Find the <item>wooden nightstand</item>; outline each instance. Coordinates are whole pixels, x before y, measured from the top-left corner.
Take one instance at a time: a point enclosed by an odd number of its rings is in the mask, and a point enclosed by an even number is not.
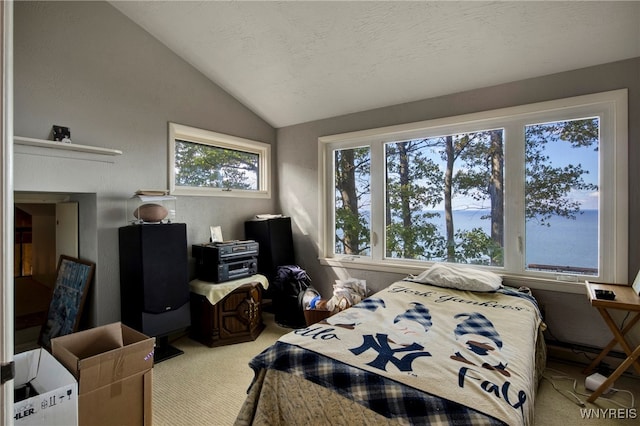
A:
[[[640,363],[638,359],[640,355],[640,343],[634,350],[623,336],[640,320],[640,298],[630,286],[622,285],[595,283],[587,281],[585,283],[588,297],[592,306],[599,311],[605,322],[610,329],[614,337],[598,356],[584,371],[585,374],[590,374],[611,350],[618,344],[622,347],[627,357],[600,387],[595,391],[591,395],[586,401],[593,402],[624,372],[632,365],[640,374]],[[621,331],[607,310],[614,309],[629,312],[635,312],[635,314]],[[596,298],[596,290],[607,290],[615,292],[615,300],[600,299]]]
[[[259,275],[254,275],[249,277],[218,284],[199,280],[194,280],[189,283],[191,292],[191,320],[190,337],[210,347],[246,342],[255,340],[265,327],[262,317],[262,310],[261,305],[263,288],[269,286],[265,276]]]

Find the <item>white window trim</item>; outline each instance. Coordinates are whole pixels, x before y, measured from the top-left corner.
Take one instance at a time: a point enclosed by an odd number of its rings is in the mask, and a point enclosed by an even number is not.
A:
[[[533,123],[540,119],[557,120],[561,113],[564,120],[596,113],[603,117],[601,124],[600,187],[600,228],[599,281],[615,283],[627,283],[628,267],[628,98],[627,88],[612,91],[438,119],[320,137],[318,141],[319,217],[319,259],[322,265],[393,273],[414,274],[424,271],[432,262],[393,259],[384,258],[384,244],[379,244],[380,237],[376,233],[383,229],[372,208],[371,228],[372,248],[370,256],[335,255],[332,248],[335,232],[333,178],[333,149],[370,146],[372,167],[371,180],[372,187],[383,185],[382,174],[373,172],[373,165],[384,165],[382,146],[384,142],[476,130],[481,128],[504,127],[506,132],[522,132],[523,125]],[[535,288],[576,293],[583,293],[584,276],[564,274],[551,278],[549,273],[524,272],[522,265],[514,267],[515,257],[524,258],[519,254],[508,257],[517,250],[518,238],[512,237],[524,235],[523,224],[505,224],[505,268],[496,268],[509,285],[526,285]],[[505,149],[505,165],[520,164],[521,160],[511,163],[510,157],[522,158],[524,146],[516,147],[507,142]],[[514,189],[513,176],[523,176],[522,170],[507,170],[505,176],[507,198],[510,191],[523,191],[524,182],[518,182],[522,189]],[[383,202],[374,198],[383,196],[378,192],[372,192],[373,202]],[[512,205],[508,207],[524,211],[524,205]],[[610,147],[607,141],[614,141],[614,148]],[[616,173],[607,173],[611,169]]]
[[[265,143],[192,127],[170,122],[168,133],[168,173],[170,193],[176,195],[199,196],[236,197],[243,198],[271,198],[271,146]],[[241,190],[237,189],[227,190],[220,188],[190,187],[175,185],[175,143],[176,139],[223,148],[243,151],[259,155],[259,190]]]

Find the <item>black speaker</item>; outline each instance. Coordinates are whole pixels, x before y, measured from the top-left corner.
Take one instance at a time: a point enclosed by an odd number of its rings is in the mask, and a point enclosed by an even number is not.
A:
[[[258,266],[258,272],[264,275],[271,281],[275,278],[278,266],[291,265],[295,264],[294,252],[292,235],[291,220],[289,217],[277,217],[279,218],[262,219],[258,219],[245,222],[245,238],[253,240],[259,243]]]
[[[187,328],[190,324],[187,239],[186,241],[186,225],[178,223],[138,224],[119,228],[121,311],[122,322],[127,325],[151,336],[161,336]]]

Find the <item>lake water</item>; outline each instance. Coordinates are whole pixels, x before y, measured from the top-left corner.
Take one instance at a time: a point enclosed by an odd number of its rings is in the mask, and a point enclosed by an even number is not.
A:
[[[573,219],[568,219],[557,216],[553,217],[548,221],[551,226],[543,226],[535,221],[528,221],[526,227],[525,249],[526,253],[525,264],[529,265],[533,264],[559,266],[567,266],[575,268],[589,268],[597,270],[598,266],[598,210],[584,210]],[[455,230],[469,230],[480,227],[487,235],[490,235],[490,218],[482,219],[490,214],[490,210],[455,210],[453,213]],[[430,211],[434,213],[440,213],[440,219],[429,220],[438,227],[441,235],[445,235],[444,211]],[[368,220],[368,212],[364,211],[365,219]],[[337,235],[341,235],[341,230],[337,229]]]
[[[598,210],[583,210],[582,214],[577,215],[575,220],[558,217],[552,217],[549,222],[550,226],[542,226],[534,221],[529,221],[526,226],[526,264],[538,264],[593,268],[598,268]],[[454,229],[471,229],[475,227],[480,227],[490,236],[490,219],[480,219],[489,214],[489,211],[479,210],[459,210],[454,212]],[[443,218],[442,231],[444,235],[444,218]]]

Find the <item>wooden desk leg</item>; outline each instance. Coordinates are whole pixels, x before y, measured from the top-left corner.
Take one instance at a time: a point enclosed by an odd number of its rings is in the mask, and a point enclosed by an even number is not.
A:
[[[599,388],[590,395],[587,401],[591,403],[595,401],[623,372],[627,370],[630,365],[635,363],[636,359],[640,356],[640,344],[611,375],[608,379],[603,382]]]
[[[624,351],[628,358],[632,353],[632,349],[625,339],[623,335],[618,328],[615,322],[609,313],[605,308],[597,307],[598,310],[608,326],[614,335],[615,339],[620,345]],[[634,362],[633,365],[637,372],[640,373],[640,364]],[[634,317],[632,321],[636,319]]]
[[[614,337],[609,343],[601,352],[591,363],[590,365],[583,370],[583,374],[589,374],[594,371],[599,364],[606,356],[615,346],[619,341]],[[637,313],[627,324],[622,330],[621,334],[625,336],[627,332],[633,328],[636,323],[640,320],[640,313]]]

